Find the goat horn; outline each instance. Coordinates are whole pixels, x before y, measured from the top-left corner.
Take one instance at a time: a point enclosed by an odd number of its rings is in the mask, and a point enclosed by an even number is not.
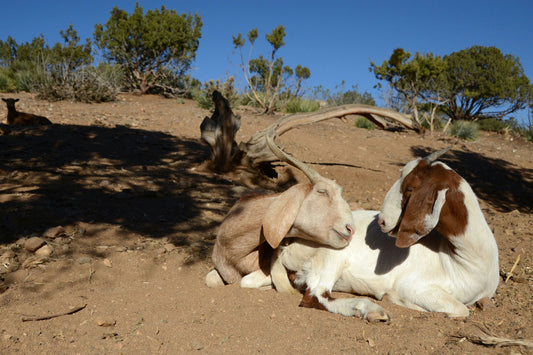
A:
[[[435,161],[441,156],[448,152],[454,146],[455,145],[453,144],[448,147],[432,153],[423,158],[426,162],[430,164]]]
[[[304,163],[284,152],[274,143],[272,136],[267,134],[266,139],[267,144],[270,149],[280,160],[285,162],[295,167],[300,170],[309,178],[312,183],[316,182],[318,179],[322,178],[320,174],[314,170]]]

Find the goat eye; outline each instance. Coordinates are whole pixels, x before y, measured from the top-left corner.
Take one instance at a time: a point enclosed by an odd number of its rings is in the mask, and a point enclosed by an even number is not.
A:
[[[323,194],[327,196],[328,194],[328,192],[324,189],[321,189],[317,190],[318,193]]]

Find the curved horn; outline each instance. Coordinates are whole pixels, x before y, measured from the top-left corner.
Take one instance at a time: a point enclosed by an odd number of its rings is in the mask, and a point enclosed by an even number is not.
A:
[[[273,153],[281,160],[295,167],[300,170],[308,177],[311,182],[315,182],[322,177],[319,173],[314,170],[304,163],[284,152],[274,143],[272,136],[267,134],[265,138],[268,146]]]
[[[426,162],[430,164],[435,161],[441,156],[448,152],[454,146],[455,145],[453,144],[448,147],[432,153],[423,158]]]

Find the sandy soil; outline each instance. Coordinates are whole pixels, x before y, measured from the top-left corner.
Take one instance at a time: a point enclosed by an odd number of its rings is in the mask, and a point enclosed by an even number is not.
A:
[[[235,285],[211,290],[204,285],[204,276],[211,269],[210,253],[219,223],[240,194],[256,186],[235,175],[216,175],[202,168],[209,151],[200,140],[200,122],[212,113],[197,107],[193,101],[180,101],[151,96],[122,95],[117,102],[97,105],[36,100],[30,94],[17,94],[19,110],[47,116],[56,125],[45,128],[15,129],[1,124],[0,148],[0,353],[124,354],[217,353],[440,353],[533,354],[533,348],[517,345],[499,347],[480,345],[472,341],[481,328],[500,338],[533,341],[533,145],[515,137],[484,133],[477,142],[460,142],[443,160],[472,184],[499,245],[501,281],[493,300],[497,308],[483,311],[474,307],[468,320],[451,320],[440,314],[419,312],[378,301],[394,315],[391,324],[372,324],[365,321],[298,307],[301,297],[268,291],[244,290]],[[388,188],[397,179],[399,168],[412,158],[449,145],[448,138],[421,136],[413,132],[367,131],[339,121],[330,121],[290,131],[280,139],[286,150],[343,186],[345,199],[366,209],[379,209]],[[243,142],[278,118],[259,115],[249,108],[234,110],[242,116],[242,126],[237,138]],[[44,320],[31,320],[66,313],[76,307],[78,311]],[[31,243],[48,245],[33,253]],[[0,117],[5,117],[6,109],[2,102]],[[509,271],[520,258],[509,279]]]

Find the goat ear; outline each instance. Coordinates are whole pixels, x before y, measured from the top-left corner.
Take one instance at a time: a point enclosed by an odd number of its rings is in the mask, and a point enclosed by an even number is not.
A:
[[[291,228],[299,211],[301,205],[306,195],[308,190],[305,185],[295,185],[279,195],[271,204],[268,208],[262,220],[263,233],[266,240],[272,248],[277,248],[283,239],[287,234]]]
[[[410,219],[402,219],[395,244],[397,247],[404,248],[409,247],[428,234],[436,227],[439,221],[442,208],[446,201],[446,193],[449,189],[447,188],[438,191],[432,206],[432,211],[422,216],[419,213],[416,220]]]

